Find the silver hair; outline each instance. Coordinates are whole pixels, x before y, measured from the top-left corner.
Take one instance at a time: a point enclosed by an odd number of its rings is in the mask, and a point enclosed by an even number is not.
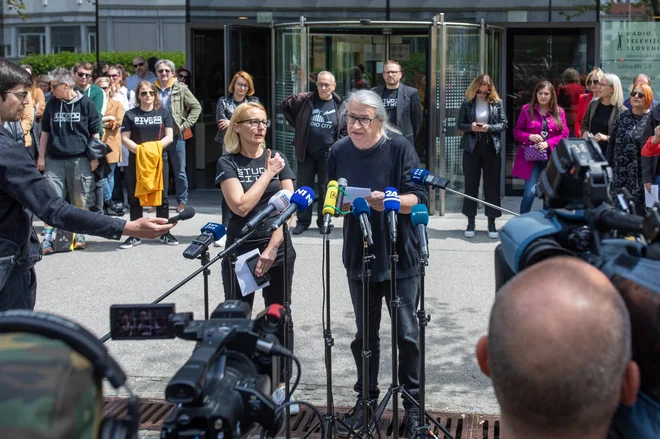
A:
[[[336,81],[334,74],[329,71],[322,71],[317,74],[317,78],[321,76],[322,75],[329,75],[332,79],[332,81],[333,85]]]
[[[391,125],[388,121],[387,114],[381,96],[370,90],[362,89],[351,92],[346,101],[346,108],[353,102],[371,107],[375,109],[377,118],[381,120],[382,123],[381,128],[381,134],[386,139],[390,139],[389,134],[392,133],[401,134],[401,131]]]
[[[174,64],[171,60],[167,59],[161,59],[157,61],[155,65],[155,70],[158,70],[159,65],[164,63],[165,64],[171,69],[172,73],[174,73],[176,69]]]
[[[58,67],[48,73],[48,82],[52,81],[56,81],[58,83],[65,83],[72,87],[74,86],[74,79],[71,70],[67,69],[63,67]]]

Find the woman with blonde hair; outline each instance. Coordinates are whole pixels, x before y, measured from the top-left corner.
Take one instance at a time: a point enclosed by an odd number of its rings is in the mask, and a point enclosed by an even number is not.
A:
[[[109,174],[102,180],[103,188],[103,209],[106,216],[110,212],[118,213],[123,212],[123,208],[114,205],[112,201],[112,194],[114,186],[114,173],[117,163],[121,161],[122,151],[122,147],[120,130],[125,113],[124,109],[119,101],[114,99],[115,93],[109,77],[100,77],[95,81],[95,85],[101,88],[106,94],[108,102],[105,113],[101,121],[104,129],[102,141],[111,147],[112,152],[106,155],[106,159],[110,168]]]
[[[227,154],[222,155],[218,161],[216,183],[222,190],[225,199],[231,211],[227,229],[227,246],[232,245],[241,234],[241,230],[254,215],[267,207],[270,198],[283,188],[293,193],[295,176],[285,157],[266,148],[265,142],[267,130],[271,123],[262,104],[250,102],[237,107],[229,121],[224,139],[224,144]],[[284,237],[283,226],[271,233],[270,225],[275,219],[267,219],[265,225],[236,249],[238,255],[257,249],[260,253],[254,273],[257,277],[270,275],[270,284],[261,291],[266,306],[284,303],[285,291],[283,287]],[[237,294],[231,295],[231,291],[237,291],[238,283],[233,272],[230,268],[229,257],[222,260],[222,279],[226,299],[238,299],[246,302],[252,307],[254,300],[254,293],[244,296]],[[296,254],[291,244],[291,238],[287,235],[287,289],[291,289]],[[272,396],[276,403],[281,404],[285,399],[283,383]],[[284,330],[282,326],[277,334],[280,342],[284,342]],[[298,405],[292,405],[291,410],[292,415],[298,412]],[[285,374],[281,371],[280,383],[285,382]],[[293,333],[289,345],[293,346]]]
[[[467,89],[464,101],[459,109],[458,127],[463,133],[461,144],[463,151],[463,168],[465,179],[465,193],[473,197],[478,196],[482,172],[483,172],[485,199],[489,203],[499,206],[501,197],[500,191],[501,159],[501,134],[507,127],[507,119],[501,101],[492,80],[489,75],[485,74],[475,78]],[[463,202],[462,212],[468,219],[468,225],[464,233],[465,237],[472,238],[475,234],[475,219],[477,211],[477,203],[466,198]],[[485,213],[488,218],[488,234],[490,238],[495,239],[499,236],[495,224],[495,220],[502,215],[499,210],[486,206]]]
[[[29,90],[29,96],[28,103],[25,107],[21,119],[21,125],[24,135],[25,146],[28,148],[35,158],[38,156],[38,142],[41,132],[41,120],[45,107],[45,99],[43,91],[38,86],[38,82],[37,77],[30,65],[25,64],[21,66],[33,77],[33,83]]]
[[[589,103],[593,100],[598,98],[600,90],[599,85],[604,73],[600,68],[594,68],[588,75],[586,79],[586,89],[590,92],[582,94],[579,98],[577,114],[574,128],[576,137],[582,137],[581,125],[587,110]]]
[[[620,80],[617,75],[607,73],[603,75],[599,82],[599,95],[598,99],[594,100],[589,104],[582,122],[582,137],[585,139],[592,137],[597,141],[602,151],[606,150],[613,126],[615,120],[619,113],[627,110],[623,105],[624,98]]]
[[[122,70],[117,66],[113,65],[114,66],[110,66],[107,72],[107,76],[111,82],[111,86],[113,90],[113,99],[119,102],[124,110],[124,111],[128,111],[130,109],[129,102],[131,98],[134,99],[134,92],[132,95],[125,86],[122,74]]]

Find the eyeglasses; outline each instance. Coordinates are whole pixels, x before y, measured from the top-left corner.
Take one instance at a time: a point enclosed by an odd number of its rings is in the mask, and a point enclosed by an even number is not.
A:
[[[481,95],[487,96],[488,95],[492,92],[488,91],[484,91],[478,90],[477,89],[476,94]]]
[[[399,73],[401,73],[400,69],[399,71],[385,71],[384,74],[387,75],[395,75]]]
[[[237,123],[247,123],[249,124],[251,128],[257,128],[262,124],[263,124],[265,128],[269,128],[271,125],[271,121],[267,119],[266,120],[254,119],[248,119],[250,120],[245,120]]]
[[[119,77],[121,75],[115,74],[109,74],[108,77],[112,79],[115,79]]]
[[[77,72],[77,76],[80,78],[86,78],[84,77],[91,78],[92,76],[92,74],[90,73]]]
[[[634,91],[630,93],[630,97],[636,97],[640,99],[643,99],[645,97],[643,92],[634,92]]]
[[[106,90],[110,88],[111,87],[105,86],[104,86],[100,87],[100,88],[105,91]]]
[[[145,63],[144,62],[140,62],[142,63],[133,64],[133,67],[136,68],[144,66]]]
[[[190,76],[188,75],[179,74],[178,77],[182,79],[186,79]]]
[[[153,91],[141,91],[140,94],[140,96],[144,97],[149,96],[155,96],[155,92]]]
[[[608,83],[599,82],[599,86],[601,87],[610,86],[612,85]]]
[[[160,69],[156,72],[161,73],[171,73],[172,71],[168,69]]]
[[[349,115],[347,118],[348,123],[350,126],[354,125],[357,120],[361,126],[370,126],[374,120],[378,118],[377,116],[371,117],[373,118],[363,117],[357,117]]]
[[[235,86],[241,88],[249,88],[249,84],[241,83],[235,83]]]
[[[597,79],[595,80],[587,81],[587,84],[596,85],[598,85],[600,81]]]
[[[21,102],[25,100],[27,97],[29,93],[28,91],[18,92],[5,91],[1,93],[4,94],[12,94],[18,98]]]
[[[317,83],[317,87],[320,89],[327,89],[331,88],[334,84],[324,83]]]

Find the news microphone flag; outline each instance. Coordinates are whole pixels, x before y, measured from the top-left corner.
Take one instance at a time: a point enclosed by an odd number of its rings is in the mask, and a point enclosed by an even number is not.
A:
[[[279,215],[271,225],[271,230],[274,231],[281,227],[283,223],[293,216],[294,213],[299,210],[302,211],[309,207],[313,203],[315,195],[313,189],[307,186],[303,186],[297,190],[291,197],[290,202],[291,204]]]
[[[401,202],[400,201],[396,187],[386,187],[385,190],[384,203],[384,207],[387,214],[388,221],[390,234],[390,237],[393,242],[396,242],[397,238],[397,215],[400,209]]]
[[[201,235],[194,239],[187,249],[183,252],[183,256],[188,259],[195,259],[208,250],[209,245],[225,236],[226,232],[225,227],[221,224],[210,222],[201,228]]]
[[[371,230],[371,226],[369,221],[370,211],[370,207],[364,198],[358,197],[352,202],[353,208],[353,214],[359,221],[363,236],[369,246],[373,246],[373,239]]]
[[[417,228],[420,242],[420,256],[422,257],[424,265],[428,264],[429,251],[428,250],[428,241],[426,229],[429,219],[428,210],[424,204],[418,204],[413,207],[411,213],[411,220],[414,226]]]

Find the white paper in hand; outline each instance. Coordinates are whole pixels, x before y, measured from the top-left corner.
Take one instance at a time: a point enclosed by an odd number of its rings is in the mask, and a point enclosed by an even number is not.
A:
[[[359,198],[366,198],[370,197],[372,192],[370,188],[358,187],[348,186],[345,190],[346,195],[352,200]]]
[[[652,185],[651,188],[651,193],[650,193],[645,189],[644,188],[645,197],[645,201],[646,207],[653,207],[655,203],[659,202],[658,198],[659,194],[659,186],[657,185]]]
[[[240,289],[243,296],[254,293],[256,290],[261,289],[270,285],[268,281],[260,285],[258,285],[246,261],[254,255],[260,255],[258,248],[251,251],[238,256],[235,265],[235,271]]]

